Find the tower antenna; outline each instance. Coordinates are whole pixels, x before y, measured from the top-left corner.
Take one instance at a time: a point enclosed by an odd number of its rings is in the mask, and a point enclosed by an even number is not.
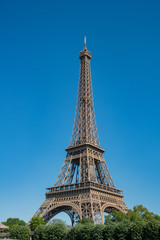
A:
[[[84,49],[86,49],[86,36],[84,36]]]

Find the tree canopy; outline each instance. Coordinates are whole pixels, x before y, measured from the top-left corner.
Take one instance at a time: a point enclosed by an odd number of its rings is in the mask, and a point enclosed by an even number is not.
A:
[[[10,238],[12,239],[25,240],[29,240],[30,238],[30,230],[27,226],[15,225],[11,227],[10,230]]]
[[[133,206],[133,210],[130,209],[126,214],[122,212],[115,210],[114,209],[111,215],[109,215],[105,216],[105,224],[111,222],[119,223],[124,221],[127,220],[132,221],[130,222],[139,221],[143,221],[148,222],[152,220],[155,220],[160,221],[160,216],[151,212],[145,207],[141,206],[143,205],[138,205],[134,207]]]
[[[6,222],[2,222],[3,224],[7,226],[12,227],[16,225],[24,226],[27,224],[22,220],[21,220],[18,218],[8,218]]]
[[[82,218],[84,219],[80,219],[78,222],[78,224],[94,224],[94,221],[88,218]]]
[[[42,217],[36,216],[38,217],[33,217],[31,221],[30,220],[30,225],[29,225],[31,230],[34,231],[35,231],[36,228],[41,225],[44,225],[45,223]]]

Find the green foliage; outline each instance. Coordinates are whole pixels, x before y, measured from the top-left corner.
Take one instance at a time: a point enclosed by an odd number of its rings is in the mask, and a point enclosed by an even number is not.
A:
[[[68,230],[67,226],[63,223],[53,223],[55,224],[50,224],[45,226],[43,225],[37,227],[35,231],[35,240],[64,240],[67,234]]]
[[[91,240],[93,239],[92,235],[94,227],[94,225],[92,224],[88,224],[89,223],[85,224],[78,224],[74,227],[71,228],[67,235],[66,239],[71,240]]]
[[[38,217],[33,217],[30,223],[30,229],[33,231],[35,231],[36,228],[41,225],[44,225],[45,223],[42,217],[36,216]]]
[[[113,210],[112,214],[113,218],[113,222],[119,223],[117,222],[123,222],[126,218],[126,214],[122,212],[115,210]]]
[[[114,237],[114,233],[116,226],[116,224],[114,223],[107,223],[104,225],[103,234],[103,239],[106,240],[114,240],[115,238]]]
[[[155,213],[154,218],[155,220],[160,221],[160,216],[156,214]]]
[[[113,222],[118,223],[122,222],[126,220],[128,220],[132,222],[137,221],[143,221],[148,222],[152,220],[155,220],[160,221],[160,216],[156,214],[152,213],[154,212],[149,212],[147,208],[146,208],[141,205],[138,205],[134,207],[133,210],[128,210],[127,214],[124,213],[116,210],[113,210],[112,214],[107,216],[105,216],[105,220],[104,222],[105,224]]]
[[[72,227],[68,233],[67,232],[66,240],[78,240],[79,238],[79,233],[81,229],[81,225],[79,224],[75,225],[77,226]]]
[[[129,240],[129,233],[131,222],[126,220],[118,224],[117,225],[114,232],[114,236],[115,240]]]
[[[10,227],[17,225],[24,226],[27,224],[22,220],[21,220],[18,218],[8,218],[6,222],[2,222],[3,224],[9,227]]]
[[[140,214],[138,213],[140,212],[135,212],[131,210],[129,210],[126,215],[125,217],[127,217],[125,218],[131,221],[143,221],[143,220]]]
[[[63,240],[66,235],[68,230],[65,224],[61,223],[54,223],[56,224],[51,224],[45,227],[47,228],[45,228],[46,240],[50,239],[48,240]]]
[[[113,222],[119,223],[124,221],[126,218],[126,214],[122,212],[115,210],[113,210],[112,215],[109,215],[105,216],[105,218],[104,224],[105,224]]]
[[[12,239],[25,240],[29,240],[30,238],[30,231],[28,227],[26,226],[15,225],[11,227],[10,230],[10,238]]]
[[[63,224],[67,225],[66,224],[65,221],[63,221],[59,219],[52,219],[47,225],[60,223]]]
[[[143,205],[138,205],[134,207],[133,210],[135,213],[139,213],[141,217],[144,221],[150,221],[154,219],[155,218],[155,214],[153,212],[149,212],[147,208],[142,206]]]
[[[34,240],[41,240],[45,239],[45,227],[47,226],[43,225],[38,226],[35,230],[34,235]]]
[[[108,215],[104,217],[104,224],[107,224],[113,222],[113,218],[109,213]]]
[[[92,240],[91,236],[93,228],[94,228],[94,221],[88,218],[84,218],[79,220],[77,225],[74,227],[72,227],[67,236],[67,239],[76,240]]]
[[[144,228],[144,232],[143,237],[144,240],[159,240],[160,238],[160,222],[155,220],[151,220],[150,222],[147,222]]]
[[[141,221],[136,221],[132,222],[131,226],[130,227],[130,239],[133,240],[143,240],[143,231],[145,226],[145,222],[140,220]]]
[[[94,226],[91,232],[92,239],[101,240],[103,240],[103,234],[104,228],[105,226],[101,224],[98,224]]]
[[[0,229],[0,233],[8,233],[9,231],[9,229]]]
[[[89,224],[80,225],[82,226],[79,228],[79,235],[77,239],[80,240],[92,240],[91,234],[94,227],[94,225],[89,223]]]
[[[88,218],[82,218],[84,219],[80,219],[78,222],[78,224],[94,224],[94,221]]]

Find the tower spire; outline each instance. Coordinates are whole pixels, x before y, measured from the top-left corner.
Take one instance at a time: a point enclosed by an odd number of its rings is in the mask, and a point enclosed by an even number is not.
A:
[[[100,147],[96,123],[94,108],[93,95],[92,86],[91,75],[90,66],[91,54],[86,48],[86,37],[84,37],[84,49],[80,52],[79,57],[81,62],[80,73],[79,82],[78,93],[76,111],[75,118],[72,135],[71,139],[70,146],[73,146],[86,143],[90,143],[92,144]]]
[[[86,36],[84,36],[84,49],[86,49]]]

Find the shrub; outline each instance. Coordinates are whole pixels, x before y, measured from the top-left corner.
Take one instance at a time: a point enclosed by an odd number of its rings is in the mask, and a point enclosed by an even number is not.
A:
[[[50,224],[46,226],[42,225],[37,227],[35,231],[35,236],[34,236],[35,238],[33,239],[38,240],[64,240],[67,234],[68,230],[67,226],[63,223],[56,223],[54,224]]]
[[[67,238],[65,239],[70,240],[90,240],[94,239],[92,237],[92,233],[94,226],[93,224],[77,224],[76,226],[71,228],[71,229],[67,235]]]
[[[126,218],[126,214],[120,211],[115,210],[114,209],[112,213],[113,219],[112,218],[113,222],[123,222]]]
[[[28,227],[26,226],[22,226],[16,225],[18,226],[14,226],[10,228],[10,238],[14,239],[23,240],[29,240],[30,238],[30,231]]]
[[[41,225],[44,225],[45,223],[42,217],[36,216],[38,217],[33,217],[30,223],[30,229],[33,231],[35,231],[36,228]]]
[[[101,224],[98,224],[94,226],[91,232],[91,235],[92,239],[99,240],[103,240],[103,231],[105,226]]]
[[[26,223],[22,220],[21,220],[18,218],[8,218],[6,222],[1,222],[5,225],[11,227],[15,225],[27,226],[26,225]]]
[[[142,240],[143,238],[143,231],[145,226],[145,222],[140,220],[141,221],[136,221],[131,224],[130,229],[130,239],[133,240]]]
[[[44,240],[45,238],[45,227],[47,226],[43,225],[38,226],[35,230],[34,235],[34,240]]]
[[[115,240],[127,240],[129,239],[129,235],[130,225],[131,225],[130,221],[124,220],[126,221],[124,221],[120,223],[116,226],[114,234]]]
[[[107,223],[109,224],[105,224],[103,231],[103,239],[106,240],[114,240],[115,238],[114,237],[114,233],[116,225],[115,223]]]
[[[50,224],[45,227],[45,238],[46,236],[45,240],[64,240],[65,236],[66,237],[68,230],[67,226],[65,224],[61,223],[56,223],[54,224]]]
[[[72,227],[67,234],[66,239],[67,240],[75,240],[79,239],[78,236],[79,236],[79,232],[81,228],[81,225],[77,225],[73,227]]]
[[[160,238],[160,222],[155,220],[153,220],[147,223],[146,224],[144,228],[144,232],[143,237],[144,240],[159,240]]]
[[[82,218],[84,219],[80,219],[78,222],[78,224],[94,224],[94,221],[92,219],[86,218]]]

